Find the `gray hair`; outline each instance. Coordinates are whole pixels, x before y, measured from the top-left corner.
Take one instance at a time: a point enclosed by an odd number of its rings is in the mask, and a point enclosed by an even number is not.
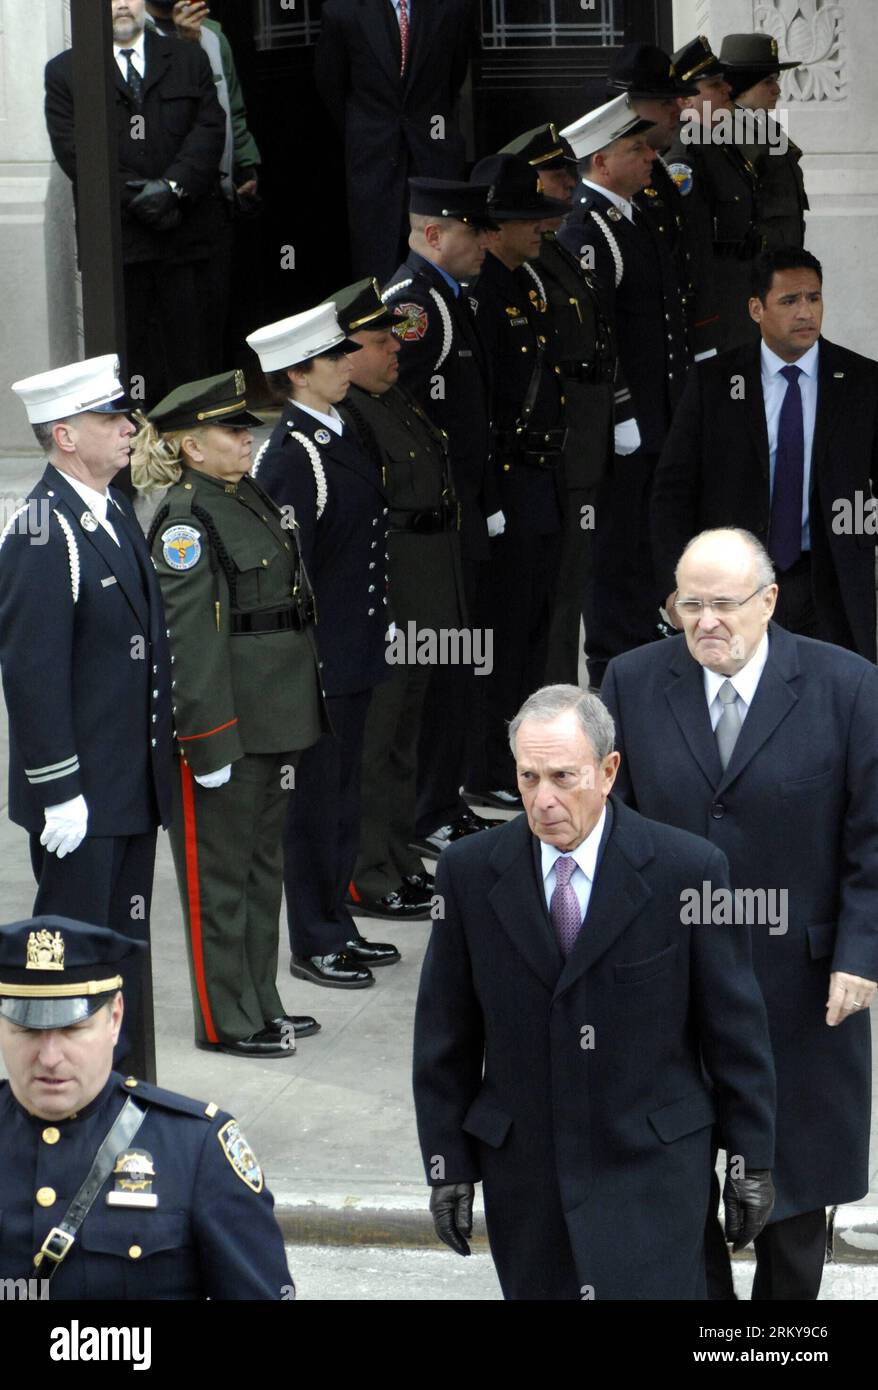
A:
[[[509,725],[509,744],[514,757],[516,736],[525,718],[547,722],[570,710],[574,710],[582,730],[589,742],[599,762],[614,750],[615,730],[613,719],[606,707],[597,696],[574,685],[557,684],[542,687],[528,697]]]
[[[61,420],[32,424],[31,427],[41,449],[49,456],[53,451],[55,443],[53,435],[53,429],[56,424],[66,422]]]
[[[709,529],[701,532],[690,539],[679,558],[675,571],[675,583],[679,568],[689,551],[696,543],[708,538],[726,535],[736,536],[744,542],[753,554],[756,578],[760,588],[773,584],[776,578],[773,563],[766,549],[756,536],[745,528],[731,527]]]

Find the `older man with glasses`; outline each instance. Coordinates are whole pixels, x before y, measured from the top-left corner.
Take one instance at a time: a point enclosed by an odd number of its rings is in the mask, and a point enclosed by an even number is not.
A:
[[[752,1297],[759,1300],[817,1299],[827,1238],[825,1207],[858,1200],[868,1191],[871,1073],[869,1007],[878,980],[878,935],[874,909],[878,872],[878,670],[855,653],[787,631],[771,622],[778,591],[771,560],[757,538],[742,529],[704,531],[689,542],[677,566],[675,606],[683,634],[624,654],[610,663],[601,692],[616,724],[616,749],[623,755],[615,791],[645,816],[691,831],[723,849],[729,860],[736,912],[747,905],[742,924],[752,930],[754,964],[767,1009],[777,1076],[776,1204],[769,1223],[755,1241],[757,1265]],[[725,1245],[712,1215],[707,1235],[709,1297],[734,1298]],[[692,885],[707,902],[710,885]],[[702,930],[722,919],[708,913]]]

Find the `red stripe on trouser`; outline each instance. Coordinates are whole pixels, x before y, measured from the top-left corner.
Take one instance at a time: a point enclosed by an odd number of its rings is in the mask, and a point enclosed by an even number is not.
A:
[[[198,853],[195,823],[195,811],[192,774],[188,765],[181,760],[180,767],[184,824],[184,838],[189,927],[192,957],[197,993],[208,1042],[219,1042],[212,1018],[206,985],[201,924],[201,905],[198,868]]]

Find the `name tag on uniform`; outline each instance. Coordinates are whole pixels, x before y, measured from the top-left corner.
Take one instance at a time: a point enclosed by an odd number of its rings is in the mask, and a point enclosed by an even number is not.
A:
[[[108,587],[119,582],[115,576],[109,576],[101,580],[102,587]]]
[[[472,350],[460,348],[458,353],[459,357],[472,357]]]

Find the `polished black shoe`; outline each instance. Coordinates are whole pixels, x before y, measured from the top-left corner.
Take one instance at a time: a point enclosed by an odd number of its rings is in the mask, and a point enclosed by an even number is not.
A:
[[[369,899],[358,894],[356,900],[351,895],[348,900],[349,910],[356,916],[373,917],[391,921],[429,920],[429,899],[422,902],[407,901],[398,891],[392,891],[377,899]]]
[[[469,811],[464,811],[450,823],[440,827],[430,834],[414,838],[410,843],[411,847],[419,852],[436,857],[451,843],[468,835],[493,828],[497,825],[496,821],[480,817]]]
[[[362,965],[374,968],[395,963],[401,959],[400,953],[396,947],[389,943],[374,943],[359,936],[345,943],[345,952]]]
[[[327,987],[357,989],[368,987],[374,983],[374,978],[364,962],[357,960],[347,948],[340,951],[319,956],[307,957],[293,956],[290,963],[290,972],[294,977]]]
[[[278,1031],[281,1035],[285,1034],[292,1024],[295,1040],[315,1034],[321,1030],[321,1026],[312,1016],[294,1016],[285,1014],[277,1018],[266,1021],[266,1028]]]
[[[407,901],[429,902],[435,892],[435,877],[425,869],[415,874],[403,876],[399,891],[401,896]]]
[[[218,1042],[196,1041],[196,1047],[202,1050],[258,1059],[295,1055],[294,1049],[284,1042],[282,1033],[271,1024],[258,1032],[239,1040]]]
[[[466,789],[463,794],[466,801],[471,805],[489,806],[501,809],[517,811],[522,809],[522,800],[518,790],[511,788],[499,788],[481,792],[472,792]]]

